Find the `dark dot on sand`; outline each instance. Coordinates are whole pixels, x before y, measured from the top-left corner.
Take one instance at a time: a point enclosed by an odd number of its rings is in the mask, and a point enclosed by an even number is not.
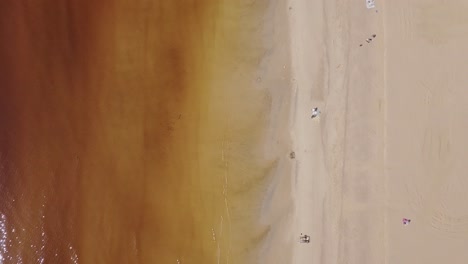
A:
[[[291,159],[294,159],[295,157],[295,152],[291,152],[289,156],[290,156]]]

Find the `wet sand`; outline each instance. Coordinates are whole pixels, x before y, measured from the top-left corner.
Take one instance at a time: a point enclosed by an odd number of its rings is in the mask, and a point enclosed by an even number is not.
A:
[[[275,172],[284,165],[288,138],[281,121],[287,120],[289,108],[287,41],[276,41],[287,31],[281,26],[280,1],[188,1],[102,1],[95,3],[80,1],[7,1],[0,4],[0,90],[0,214],[0,252],[3,259],[13,263],[256,263],[264,241],[270,232],[272,223],[260,216],[265,210],[266,187],[275,179]]]

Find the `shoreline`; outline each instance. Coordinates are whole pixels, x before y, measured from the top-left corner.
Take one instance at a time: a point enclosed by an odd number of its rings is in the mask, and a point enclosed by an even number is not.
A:
[[[271,104],[268,114],[269,123],[267,124],[261,145],[261,153],[266,159],[276,163],[268,175],[265,191],[262,195],[259,223],[261,230],[268,230],[267,234],[259,244],[255,259],[251,263],[290,263],[294,245],[288,234],[293,218],[292,186],[288,176],[292,166],[289,155],[291,151],[291,139],[289,135],[288,123],[290,119],[290,101],[291,93],[290,89],[292,77],[290,61],[290,53],[289,22],[287,16],[288,9],[286,0],[275,0],[270,3],[266,12],[268,23],[263,33],[268,55],[261,61],[259,74],[262,78],[262,86],[266,87]]]

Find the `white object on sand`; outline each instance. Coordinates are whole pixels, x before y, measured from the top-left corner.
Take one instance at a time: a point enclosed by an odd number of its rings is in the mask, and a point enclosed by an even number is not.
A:
[[[366,0],[366,5],[368,9],[370,9],[375,8],[375,0]]]
[[[312,109],[312,113],[311,118],[315,118],[316,117],[321,113],[320,110],[319,111],[317,107]]]

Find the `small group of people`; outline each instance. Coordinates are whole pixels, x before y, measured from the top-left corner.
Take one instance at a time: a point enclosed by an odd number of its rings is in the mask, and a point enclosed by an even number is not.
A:
[[[310,236],[304,234],[303,236],[302,232],[300,236],[300,241],[298,242],[303,243],[310,243]]]
[[[402,221],[403,225],[405,225],[405,226],[411,223],[411,219],[405,218],[403,218]]]
[[[376,38],[376,34],[374,34],[370,37],[372,38],[367,38],[366,41],[367,43],[371,43],[373,40],[374,39]],[[360,46],[361,47],[364,45],[361,43]]]
[[[373,33],[372,38],[370,38],[366,39],[367,44],[368,43],[372,42],[372,41],[376,36],[376,34],[374,34]]]

